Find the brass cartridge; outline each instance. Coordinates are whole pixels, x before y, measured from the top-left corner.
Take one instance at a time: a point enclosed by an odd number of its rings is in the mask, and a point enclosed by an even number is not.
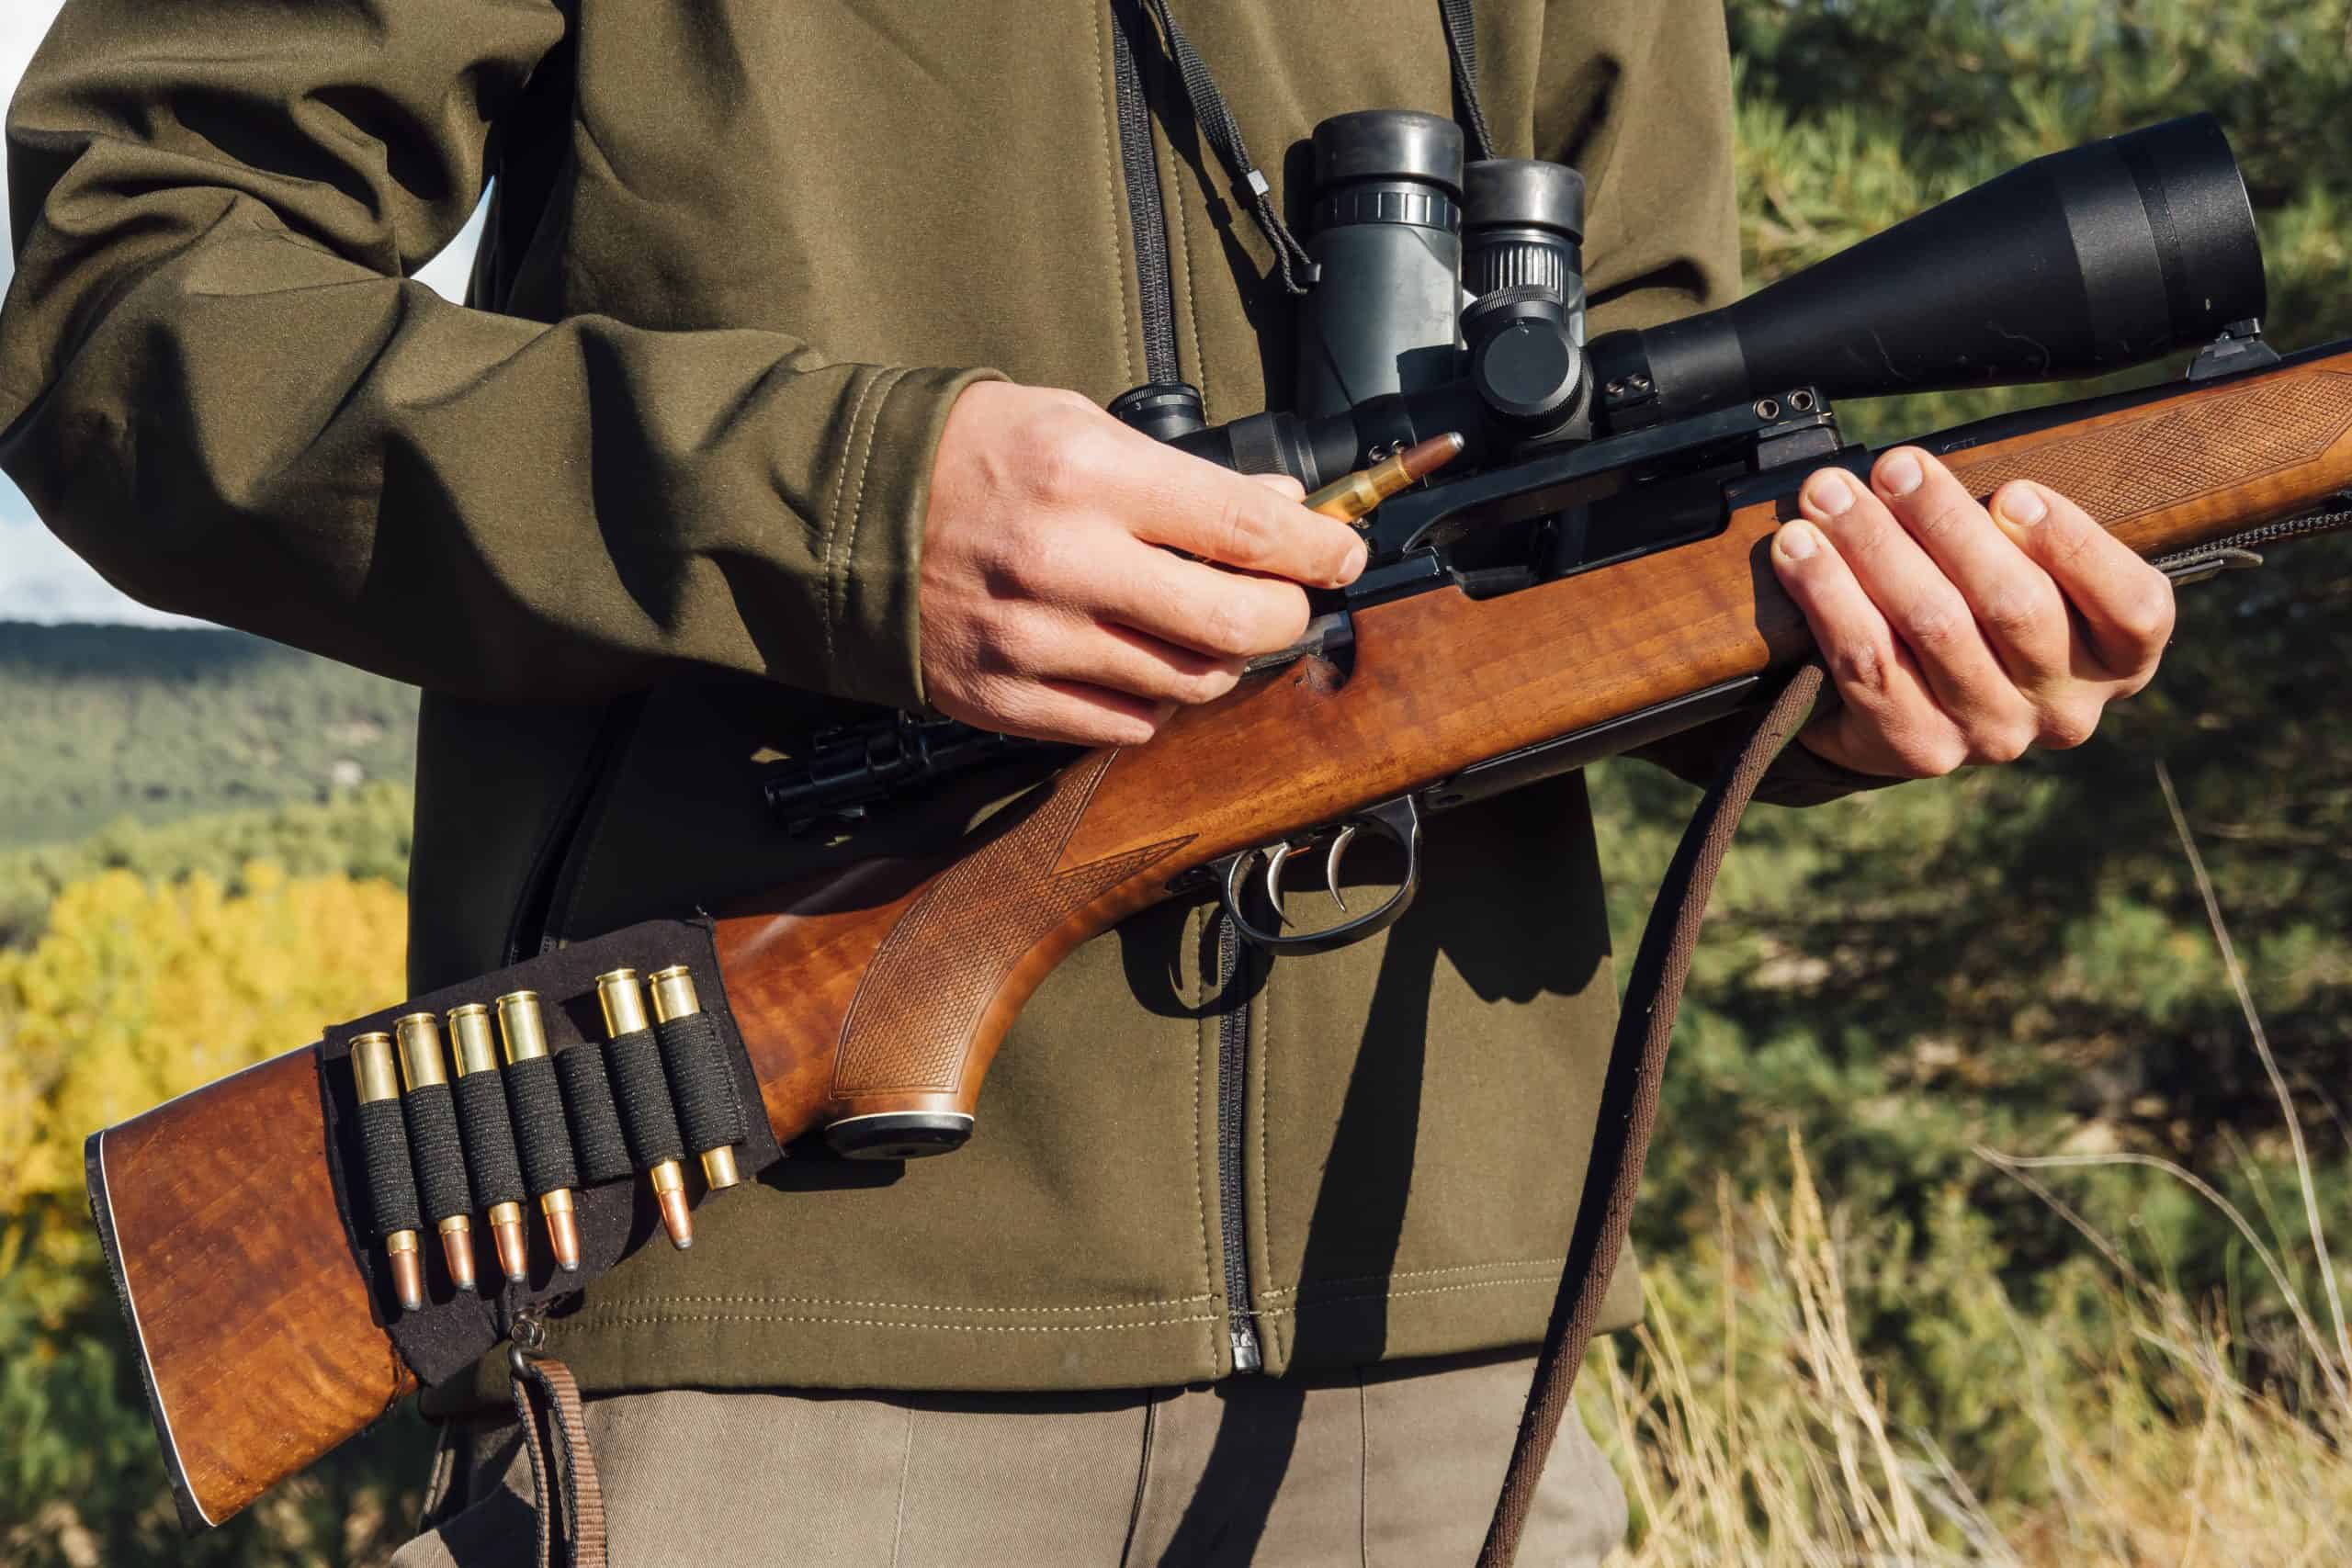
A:
[[[396,1100],[401,1092],[391,1036],[377,1031],[354,1038],[350,1049],[360,1103]],[[424,1285],[417,1230],[406,1229],[388,1233],[383,1241],[396,1297],[403,1311],[419,1311],[424,1306]]]
[[[689,965],[676,964],[656,972],[649,977],[654,1015],[658,1021],[667,1022],[698,1014],[702,1010]],[[709,1190],[721,1190],[739,1184],[741,1179],[732,1145],[721,1145],[697,1152]]]
[[[402,1016],[394,1022],[404,1092],[413,1095],[421,1089],[448,1083],[446,1057],[436,1018],[431,1012],[415,1012]],[[460,1213],[438,1219],[436,1224],[453,1284],[460,1290],[472,1291],[476,1288],[469,1216]]]
[[[488,1008],[477,1003],[467,1003],[450,1010],[446,1019],[456,1051],[456,1067],[458,1079],[481,1073],[497,1074],[498,1054]],[[518,1201],[505,1201],[491,1204],[487,1213],[502,1272],[509,1282],[521,1282],[527,1279],[527,1256],[522,1208]]]
[[[650,1029],[643,988],[634,969],[621,968],[594,977],[606,1035],[615,1038]],[[677,1160],[663,1158],[650,1167],[648,1173],[663,1224],[674,1247],[683,1251],[693,1245],[693,1224],[684,1191],[684,1169]]]
[[[543,1014],[537,992],[521,990],[499,996],[494,1004],[506,1064],[548,1056]],[[576,1271],[580,1266],[581,1242],[572,1189],[556,1188],[537,1195],[557,1265],[566,1272]]]
[[[1450,432],[1420,442],[1364,469],[1344,475],[1305,498],[1302,504],[1309,510],[1339,521],[1354,523],[1367,516],[1383,502],[1450,462],[1466,445],[1461,434]]]

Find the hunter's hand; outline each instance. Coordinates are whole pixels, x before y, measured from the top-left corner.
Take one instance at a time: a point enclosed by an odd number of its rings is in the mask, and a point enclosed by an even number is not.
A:
[[[1233,689],[1249,657],[1286,648],[1304,632],[1309,615],[1303,585],[1342,587],[1362,571],[1365,550],[1351,528],[1302,508],[1295,480],[1239,476],[1133,432],[1076,392],[980,382],[955,401],[934,462],[922,561],[920,598],[922,671],[931,704],[954,718],[1001,732],[1097,746],[1145,742],[1178,705],[1210,701]]]
[[[1939,460],[1915,447],[1896,447],[1878,459],[1868,489],[1838,468],[1814,473],[1799,497],[1803,517],[1781,527],[1771,548],[1778,577],[1809,619],[1841,701],[1810,723],[1799,739],[1816,754],[1859,773],[1894,777],[1937,777],[1964,764],[2010,761],[2032,746],[2071,748],[2090,737],[2108,702],[2137,693],[2151,678],[2175,623],[2171,583],[2055,491],[2020,479],[1998,490],[1989,514]]]

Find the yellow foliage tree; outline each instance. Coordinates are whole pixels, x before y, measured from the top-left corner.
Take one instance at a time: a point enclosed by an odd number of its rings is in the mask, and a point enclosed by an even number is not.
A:
[[[405,898],[389,884],[338,875],[288,877],[268,862],[246,865],[235,895],[208,874],[162,886],[114,870],[65,887],[51,908],[45,932],[31,951],[0,953],[0,1213],[41,1197],[78,1200],[83,1181],[81,1145],[87,1134],[198,1086],[317,1038],[322,1024],[384,1006],[404,994]]]

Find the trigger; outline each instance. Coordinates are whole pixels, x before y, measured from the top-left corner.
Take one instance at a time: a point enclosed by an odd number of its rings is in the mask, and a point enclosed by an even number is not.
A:
[[[1283,866],[1293,852],[1293,846],[1286,840],[1269,852],[1264,878],[1264,886],[1268,904],[1272,911],[1277,926],[1288,923],[1283,912],[1280,890],[1280,881]]]
[[[1346,851],[1358,832],[1358,826],[1351,822],[1340,829],[1333,840],[1327,857],[1326,868],[1327,890],[1342,911],[1348,910],[1340,885],[1340,868]]]

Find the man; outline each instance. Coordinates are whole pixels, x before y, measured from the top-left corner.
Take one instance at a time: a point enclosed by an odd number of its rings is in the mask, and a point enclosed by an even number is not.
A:
[[[20,270],[0,326],[0,455],[57,530],[134,594],[418,682],[422,705],[411,969],[419,990],[642,918],[954,836],[978,801],[943,797],[810,843],[763,817],[754,761],[763,748],[878,707],[922,705],[1018,733],[1131,745],[1300,630],[1304,590],[1353,577],[1353,540],[1274,487],[1159,448],[1099,412],[1122,389],[1174,372],[1227,420],[1287,385],[1288,321],[1267,250],[1184,110],[1156,30],[1128,4],[804,6],[766,0],[70,0],[10,114],[11,189]],[[989,1077],[979,1137],[954,1157],[876,1171],[810,1156],[700,1209],[694,1251],[642,1250],[549,1325],[549,1347],[581,1379],[617,1562],[1466,1562],[1485,1524],[1575,1211],[1615,1000],[1583,785],[1573,777],[1440,820],[1419,902],[1383,940],[1266,972],[1193,903],[1151,911],[1070,957],[1026,1009]],[[2145,682],[2170,624],[2166,585],[2049,491],[2011,486],[1996,525],[1934,462],[1891,455],[1868,490],[1819,475],[1774,558],[1827,648],[1839,693],[1771,785],[1790,801],[2082,739],[2104,702]],[[1570,161],[1589,176],[1594,329],[1642,324],[1730,299],[1736,276],[1724,23],[1704,0],[1480,5],[1481,96],[1502,152]],[[1178,13],[1257,146],[1288,148],[1333,112],[1453,104],[1436,0],[1182,0]],[[529,1543],[496,1361],[428,1398],[453,1424],[429,1532],[401,1562],[505,1562]],[[1591,1444],[1572,1431],[1555,1452],[1523,1561],[1596,1562],[1623,1529],[1623,1501]],[[1174,362],[1142,332],[1131,167],[1148,170],[1165,204]],[[467,310],[401,281],[455,234],[491,175],[499,190]],[[1630,1263],[1605,1323],[1639,1314]]]

